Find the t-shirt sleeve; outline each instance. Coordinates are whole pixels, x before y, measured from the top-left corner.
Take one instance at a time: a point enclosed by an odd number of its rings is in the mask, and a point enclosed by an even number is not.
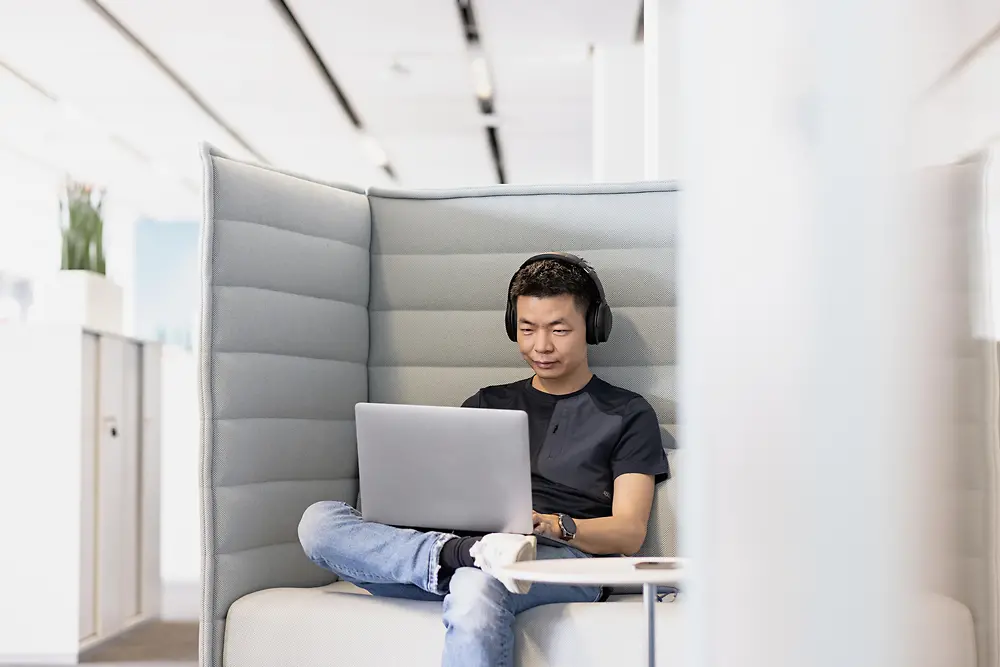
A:
[[[646,400],[640,397],[632,400],[628,405],[624,414],[622,435],[612,455],[611,464],[613,478],[630,473],[653,475],[657,483],[670,477],[669,466],[661,437],[661,433],[656,413]]]
[[[468,398],[463,402],[461,407],[467,407],[478,408],[482,407],[481,400],[481,390]]]

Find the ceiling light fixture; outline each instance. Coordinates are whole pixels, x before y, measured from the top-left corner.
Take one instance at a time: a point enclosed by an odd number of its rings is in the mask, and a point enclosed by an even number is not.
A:
[[[483,55],[477,55],[472,58],[471,65],[475,92],[478,98],[482,100],[486,100],[492,98],[493,94],[493,88],[486,59]]]
[[[361,139],[362,143],[362,147],[368,159],[378,167],[383,168],[387,166],[389,162],[388,155],[375,138],[368,135],[362,135]]]

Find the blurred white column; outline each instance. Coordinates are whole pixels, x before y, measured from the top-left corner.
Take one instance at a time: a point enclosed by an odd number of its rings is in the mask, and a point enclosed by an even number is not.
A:
[[[651,180],[672,180],[680,177],[680,89],[679,12],[680,0],[645,0],[643,13],[644,49],[645,54],[644,71],[645,84],[644,113],[645,136],[644,177]]]
[[[915,498],[912,483],[927,439],[940,435],[941,420],[921,403],[933,381],[928,352],[935,329],[925,285],[937,258],[920,222],[903,216],[899,157],[905,125],[903,107],[907,57],[900,29],[905,1],[681,0],[682,193],[680,242],[680,418],[687,463],[682,488],[682,550],[694,563],[688,590],[692,667],[840,667],[848,665],[913,666],[903,650],[924,638],[905,631],[906,613],[919,605],[903,602],[906,592],[916,593],[913,528],[906,512]]]
[[[593,179],[598,182],[618,182],[642,180],[646,147],[644,120],[644,59],[642,45],[621,47],[596,47],[593,54],[594,81],[593,140]]]

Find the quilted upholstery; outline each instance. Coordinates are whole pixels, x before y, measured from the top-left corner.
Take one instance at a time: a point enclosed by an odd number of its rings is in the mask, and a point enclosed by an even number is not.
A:
[[[303,555],[295,528],[305,506],[322,499],[355,500],[357,493],[356,446],[352,412],[356,403],[367,399],[370,218],[367,197],[356,189],[328,185],[232,161],[206,150],[206,196],[202,254],[203,276],[200,387],[203,430],[203,631],[201,635],[202,665],[220,665],[225,617],[231,603],[248,593],[273,586],[313,586],[329,583],[334,577],[312,565]]]
[[[950,494],[937,493],[933,497],[946,499],[931,510],[929,529],[944,544],[931,546],[940,552],[929,577],[933,587],[968,606],[975,620],[980,665],[994,667],[1000,663],[996,629],[998,620],[996,492],[998,452],[998,389],[997,345],[983,329],[983,321],[995,321],[986,276],[995,276],[1000,266],[991,266],[997,241],[991,238],[983,208],[985,156],[974,156],[965,162],[927,171],[921,183],[922,207],[940,221],[947,244],[952,279],[947,294],[952,298],[938,300],[951,308],[941,319],[949,323],[952,365],[944,406],[952,421],[952,445],[932,454],[942,477],[947,475]]]

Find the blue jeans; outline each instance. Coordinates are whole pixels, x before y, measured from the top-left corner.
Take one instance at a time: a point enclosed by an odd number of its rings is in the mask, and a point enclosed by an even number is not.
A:
[[[511,667],[513,663],[514,639],[513,624],[516,615],[531,608],[551,603],[596,602],[601,598],[601,587],[536,584],[524,595],[510,593],[497,579],[476,568],[460,568],[453,574],[447,591],[442,589],[438,581],[440,548],[455,535],[437,532],[422,532],[363,521],[359,512],[344,502],[324,501],[312,505],[305,511],[298,528],[299,538],[305,552],[312,562],[339,575],[342,579],[380,596],[443,602],[443,619],[446,630],[443,667]],[[588,556],[574,548],[539,545],[537,559],[582,558]]]

